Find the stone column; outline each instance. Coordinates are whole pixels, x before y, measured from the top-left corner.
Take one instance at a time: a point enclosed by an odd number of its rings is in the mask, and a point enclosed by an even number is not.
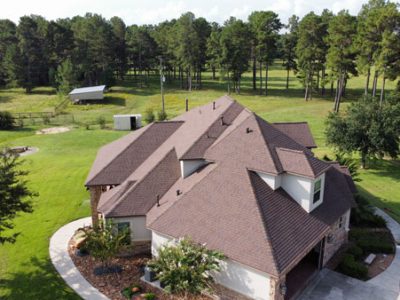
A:
[[[98,213],[97,209],[99,201],[102,191],[102,187],[100,186],[91,186],[90,188],[89,186],[90,198],[91,210],[92,220],[92,224],[93,228],[97,227],[98,225]]]
[[[270,278],[270,300],[284,300],[284,295],[282,295],[280,289],[280,285],[285,283],[285,278],[278,279]]]

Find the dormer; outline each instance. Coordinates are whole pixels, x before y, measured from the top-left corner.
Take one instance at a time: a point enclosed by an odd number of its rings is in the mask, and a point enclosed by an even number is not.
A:
[[[189,176],[207,163],[207,161],[203,159],[193,159],[189,160],[180,160],[181,175],[183,179]]]
[[[320,205],[323,201],[325,182],[325,173],[323,173],[316,178],[313,178],[287,173],[276,175],[269,174],[257,172],[261,179],[266,183],[274,190],[281,188],[293,198],[305,211],[310,212]]]
[[[310,212],[317,207],[323,202],[325,179],[325,172],[315,179],[291,174],[286,174],[282,175],[282,182],[281,186],[305,211]]]

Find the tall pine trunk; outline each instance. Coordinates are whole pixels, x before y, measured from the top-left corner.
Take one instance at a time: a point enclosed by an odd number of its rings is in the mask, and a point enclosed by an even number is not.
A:
[[[268,77],[269,65],[270,64],[266,63],[266,73],[265,88],[265,94],[267,97],[268,93]]]
[[[255,92],[256,88],[256,78],[257,74],[255,73],[257,73],[256,66],[256,58],[254,54],[253,57],[253,89]]]
[[[289,75],[290,71],[289,67],[287,67],[287,71],[286,86],[286,90],[290,89],[289,88]]]
[[[384,99],[385,89],[385,82],[386,80],[385,75],[385,71],[383,71],[382,85],[381,89],[380,100],[380,105],[382,105]]]
[[[216,69],[214,65],[212,68],[212,80],[215,80],[216,78],[215,73],[216,75]]]
[[[370,77],[370,68],[368,68],[366,82],[364,95],[367,96],[368,94],[369,85]]]
[[[262,95],[263,84],[262,69],[262,62],[260,62],[260,71],[259,69],[260,77],[260,95]]]
[[[373,82],[372,95],[374,98],[376,95],[377,83],[378,77],[378,73],[379,72],[375,71]]]
[[[317,87],[317,91],[319,91],[320,79],[320,73],[318,69],[317,74],[317,81],[316,85]]]
[[[192,90],[192,81],[191,70],[189,66],[188,71],[188,91],[191,92]]]
[[[321,92],[321,96],[325,96],[325,76],[326,78],[325,70],[325,66],[323,66],[322,69],[322,75],[321,79],[322,83]]]

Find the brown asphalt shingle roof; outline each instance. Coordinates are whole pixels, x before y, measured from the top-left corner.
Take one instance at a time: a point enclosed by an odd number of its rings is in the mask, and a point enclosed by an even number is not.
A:
[[[293,261],[305,254],[305,249],[312,247],[323,237],[329,228],[325,223],[307,212],[281,188],[274,191],[254,172],[249,172],[254,191],[262,216],[267,235],[270,241],[275,260],[277,271],[280,273],[286,270]]]
[[[183,122],[157,122],[151,124],[145,128],[142,133],[121,151],[118,144],[114,145],[118,147],[109,147],[109,152],[119,152],[111,162],[101,168],[101,172],[88,178],[86,185],[88,186],[95,185],[109,185],[120,184],[137,168],[163,143],[181,126]],[[101,160],[97,161],[93,164],[101,163]]]
[[[277,123],[272,123],[273,126],[300,144],[308,148],[316,148],[317,146],[315,142],[307,122],[279,122]]]
[[[212,103],[189,111],[169,122],[158,123],[104,147],[100,151],[87,181],[107,184],[109,170],[113,181],[116,176],[120,184],[102,195],[98,209],[108,217],[114,217],[146,215],[147,225],[151,229],[173,237],[189,236],[197,242],[207,243],[208,247],[221,250],[231,259],[275,276],[287,272],[292,262],[297,260],[319,241],[331,224],[352,205],[352,195],[343,172],[336,167],[316,159],[308,148],[232,100],[226,96],[216,100],[215,111]],[[323,203],[308,215],[287,193],[280,189],[274,191],[254,172],[260,172],[277,175],[287,172],[313,179],[326,171],[326,183]],[[180,176],[180,158],[191,159],[203,159],[212,162],[185,179]],[[158,194],[160,206],[155,206]],[[157,137],[154,142],[151,138],[152,134]],[[124,167],[121,175],[116,173]],[[112,160],[106,155],[110,151]],[[220,117],[225,116],[222,125]],[[138,151],[142,153],[135,157]]]
[[[139,216],[145,216],[148,211],[157,203],[157,196],[162,197],[180,177],[180,165],[175,151],[173,148],[157,165],[154,169],[149,172],[147,176],[140,181],[133,185],[131,185],[116,199],[112,199],[115,201],[101,201],[100,206],[97,208],[104,213],[106,217],[125,217],[134,215]],[[105,193],[102,197],[108,197]],[[113,188],[118,189],[119,187]]]

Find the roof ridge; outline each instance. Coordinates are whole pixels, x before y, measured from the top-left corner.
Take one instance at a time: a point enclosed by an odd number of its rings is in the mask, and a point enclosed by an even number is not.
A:
[[[267,142],[262,129],[260,123],[262,119],[258,115],[253,112],[253,116],[255,117],[256,122],[258,126],[263,139],[262,139],[269,153],[271,158],[274,163],[274,167],[277,174],[281,173],[282,169],[283,169],[282,164],[278,157],[279,163],[279,168],[280,166],[279,170],[276,164],[278,164],[277,163],[272,152],[275,149],[272,149],[268,142]],[[269,123],[268,122],[264,120],[265,123],[269,125]]]
[[[91,178],[88,182],[86,182],[85,186],[88,186],[88,183],[92,181],[97,178],[100,174],[118,158],[124,153],[125,153],[130,146],[136,141],[137,141],[139,137],[143,135],[148,129],[152,127],[155,123],[153,122],[147,126],[146,130],[144,130],[132,141],[116,156],[108,163],[99,170],[96,175]]]
[[[270,236],[269,231],[266,225],[266,223],[263,216],[260,211],[261,207],[254,186],[254,184],[252,176],[258,176],[259,178],[258,174],[246,168],[248,175],[248,179],[249,179],[254,198],[256,199],[256,204],[258,208],[257,212],[259,216],[262,221],[263,227],[265,234],[265,239],[266,241],[269,245],[272,251],[271,252],[272,259],[274,263],[274,268],[276,273],[279,274],[279,270],[277,261],[275,257],[273,244],[272,241],[269,236]],[[260,180],[262,180],[261,177]],[[268,188],[270,188],[269,185]]]
[[[220,140],[217,142],[212,144],[206,151],[207,151],[218,145],[222,142],[228,137],[235,132],[236,129],[243,123],[251,117],[251,115],[248,115],[245,119],[236,126],[236,128],[235,128]],[[253,112],[249,111],[247,111],[251,113]],[[240,115],[239,113],[238,117]],[[216,140],[218,140],[217,138]]]
[[[208,132],[209,132],[211,127],[215,125],[215,124],[218,120],[218,116],[206,129],[202,134],[201,133],[194,143],[178,158],[181,159],[187,155],[193,148],[197,146],[198,141],[205,135],[207,135],[208,138]],[[219,117],[223,117],[223,116],[232,106],[236,104],[241,106],[244,108],[243,106],[236,101],[232,100],[232,98],[228,100],[232,101],[231,102],[227,108],[222,112],[219,115]],[[216,140],[217,140],[218,137],[210,137]],[[206,150],[210,148],[213,144],[211,144]],[[234,120],[238,117],[236,116]]]
[[[114,205],[111,206],[106,214],[110,212],[112,210],[118,207],[126,197],[127,193],[128,193],[135,189],[139,184],[143,182],[143,180],[147,178],[164,160],[172,151],[174,151],[176,155],[176,150],[174,146],[173,148],[166,153],[158,162],[158,163],[153,166],[146,174],[146,175],[139,180],[129,180],[135,183],[128,189],[119,197],[118,198]],[[125,180],[128,181],[129,177]],[[177,181],[173,182],[176,183],[176,182]]]

